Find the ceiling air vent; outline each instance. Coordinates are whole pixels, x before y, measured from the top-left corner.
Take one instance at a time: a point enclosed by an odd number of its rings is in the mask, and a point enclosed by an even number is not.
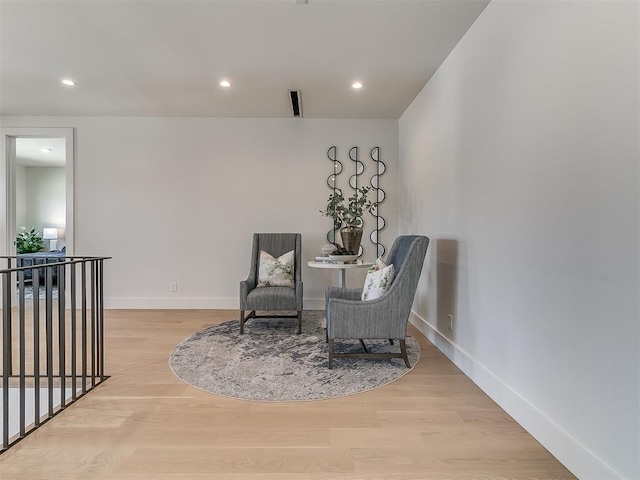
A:
[[[293,117],[298,118],[302,117],[301,93],[300,90],[289,90],[291,109]]]

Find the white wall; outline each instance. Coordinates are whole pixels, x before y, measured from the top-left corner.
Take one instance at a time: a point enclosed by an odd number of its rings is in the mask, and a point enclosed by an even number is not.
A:
[[[27,204],[26,167],[22,165],[15,165],[16,190],[16,224],[18,227],[15,231],[19,232],[19,226],[27,226],[28,221],[27,218]]]
[[[20,232],[19,227],[24,226],[28,229],[34,227],[42,233],[43,226],[65,228],[66,206],[66,186],[65,169],[61,167],[36,167],[20,165],[15,165],[16,179],[16,232]],[[64,239],[60,239],[56,248],[64,247]],[[45,249],[48,249],[48,241],[46,241]]]
[[[31,118],[3,117],[3,126],[76,127],[75,211],[75,254],[113,256],[105,267],[105,295],[107,308],[238,308],[238,283],[248,275],[252,232],[293,231],[303,234],[305,298],[305,308],[322,308],[325,284],[336,281],[336,273],[306,268],[306,261],[318,255],[332,222],[320,214],[330,193],[326,181],[334,166],[326,157],[327,149],[334,144],[344,165],[343,182],[354,170],[354,164],[347,159],[350,146],[361,146],[360,157],[366,166],[364,177],[367,181],[373,173],[373,161],[367,160],[370,147],[379,146],[389,169],[381,181],[389,199],[382,206],[383,215],[397,212],[397,121],[387,120],[239,119],[177,118]],[[382,237],[389,248],[398,226],[392,217]],[[350,272],[346,281],[355,287],[361,285],[362,279]],[[374,246],[364,241],[367,259],[374,256]],[[178,282],[178,292],[170,293],[170,282]]]
[[[400,233],[424,233],[432,238],[426,271],[419,289],[413,321],[475,381],[581,479],[639,478],[639,332],[638,3],[626,1],[492,1],[400,120],[400,204]],[[448,313],[454,314],[453,332],[448,329]]]
[[[40,231],[45,227],[65,228],[66,204],[66,180],[64,167],[25,167],[26,175],[25,181],[26,191],[26,225],[29,229],[33,225]]]

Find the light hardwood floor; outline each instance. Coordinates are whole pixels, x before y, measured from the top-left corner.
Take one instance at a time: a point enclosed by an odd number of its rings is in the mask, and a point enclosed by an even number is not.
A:
[[[290,403],[264,403],[230,399],[198,391],[177,379],[168,367],[168,355],[179,341],[202,327],[239,317],[235,310],[156,310],[107,310],[106,315],[106,369],[110,379],[0,456],[0,476],[1,480],[82,479],[140,480],[144,479],[297,480],[333,480],[506,479],[512,480],[575,479],[557,460],[492,401],[414,328],[409,332],[419,339],[423,355],[414,370],[390,385],[357,395],[321,401]]]

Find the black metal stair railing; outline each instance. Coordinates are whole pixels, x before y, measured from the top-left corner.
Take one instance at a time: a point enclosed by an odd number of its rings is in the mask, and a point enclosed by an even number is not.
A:
[[[0,333],[0,368],[2,372],[1,397],[1,453],[108,378],[104,366],[104,261],[111,257],[49,257],[40,255],[36,257],[21,256],[0,256],[5,268],[0,271],[2,314]]]

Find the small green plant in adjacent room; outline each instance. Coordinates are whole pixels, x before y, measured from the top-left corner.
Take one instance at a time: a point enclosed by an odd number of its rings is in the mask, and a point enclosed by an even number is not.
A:
[[[21,232],[17,235],[16,242],[17,254],[32,253],[40,251],[44,248],[44,241],[40,232],[36,231],[35,227],[28,231],[24,226],[20,227]]]

